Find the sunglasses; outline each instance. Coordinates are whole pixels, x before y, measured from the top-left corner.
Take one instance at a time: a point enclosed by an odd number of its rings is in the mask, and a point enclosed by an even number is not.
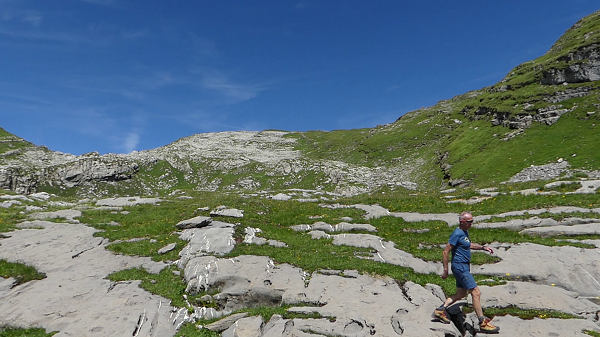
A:
[[[473,220],[462,220],[468,223],[473,223]]]

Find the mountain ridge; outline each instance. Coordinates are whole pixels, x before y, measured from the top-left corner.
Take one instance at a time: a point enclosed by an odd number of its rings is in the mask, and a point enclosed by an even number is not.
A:
[[[589,173],[600,168],[600,156],[596,156],[594,149],[600,138],[594,130],[600,119],[597,111],[600,105],[598,80],[600,76],[600,10],[577,22],[562,35],[546,54],[513,68],[502,80],[493,85],[440,101],[436,105],[408,112],[392,123],[366,129],[295,132],[273,130],[208,133],[188,136],[159,148],[124,154],[99,154],[94,152],[78,156],[52,151],[42,146],[38,146],[0,129],[0,187],[20,193],[43,191],[99,196],[117,194],[159,194],[177,189],[220,190],[279,190],[293,188],[320,190],[348,196],[384,189],[419,190],[437,190],[457,186],[483,187],[504,182],[528,167],[546,165],[567,158],[571,169]]]

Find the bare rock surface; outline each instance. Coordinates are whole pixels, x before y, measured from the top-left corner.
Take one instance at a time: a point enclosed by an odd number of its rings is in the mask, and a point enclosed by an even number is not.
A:
[[[9,208],[15,205],[21,205],[22,203],[21,201],[17,200],[7,200],[9,201],[4,201],[0,202],[0,207],[5,208]]]
[[[559,162],[536,166],[537,165],[531,165],[530,167],[523,170],[512,177],[507,181],[510,183],[521,182],[525,182],[539,180],[548,180],[560,177],[563,173],[567,171],[570,166],[567,161],[560,160]]]
[[[504,228],[514,230],[518,230],[537,227],[570,226],[596,223],[600,220],[596,219],[574,218],[566,218],[558,221],[551,218],[539,218],[534,216],[534,217],[527,219],[516,219],[508,221],[498,222],[489,222],[475,223],[472,227],[480,229],[499,228]]]
[[[441,273],[442,269],[441,263],[427,262],[415,257],[411,254],[399,249],[395,248],[395,243],[390,241],[385,242],[378,236],[367,234],[346,234],[328,235],[321,231],[313,231],[310,233],[313,238],[333,238],[334,245],[343,245],[367,248],[372,248],[377,251],[373,254],[372,259],[383,262],[414,269],[416,272],[425,274],[432,273]]]
[[[366,212],[365,217],[364,215],[365,219],[367,219],[378,218],[384,216],[388,216],[390,215],[390,211],[378,205],[369,205],[357,204],[352,206],[356,208],[360,209]],[[339,205],[340,208],[349,207],[347,206],[343,205]]]
[[[550,308],[557,311],[579,316],[594,316],[600,309],[600,305],[595,304],[585,299],[580,298],[576,292],[568,291],[556,286],[546,285],[541,285],[525,282],[508,281],[506,285],[496,286],[491,287],[487,286],[480,286],[483,295],[482,299],[484,307],[516,307],[527,310],[531,309],[544,310]]]
[[[529,243],[497,246],[494,253],[503,260],[497,263],[471,267],[473,273],[515,278],[532,281],[539,284],[548,285],[554,284],[567,290],[577,292],[580,296],[595,298],[600,296],[600,262],[598,258],[598,252],[594,249],[585,249],[568,246],[558,246],[552,247]]]
[[[184,220],[183,220],[176,224],[177,229],[182,229],[199,228],[207,226],[211,224],[213,220],[209,217],[199,216],[190,219]]]
[[[545,237],[551,236],[562,235],[572,236],[583,235],[596,235],[600,234],[600,222],[596,222],[592,223],[576,225],[561,225],[550,227],[546,227],[530,228],[520,231],[521,234],[533,235]]]
[[[232,208],[225,208],[223,209],[219,209],[211,211],[210,214],[212,216],[235,217],[233,218],[243,218],[243,210],[236,209]]]
[[[258,228],[245,227],[245,236],[243,241],[244,243],[261,245],[266,244],[277,247],[287,247],[286,243],[279,241],[270,239],[266,239],[258,236],[255,234],[263,232]]]
[[[184,230],[180,235],[180,239],[190,242],[179,252],[180,258],[178,264],[179,268],[184,269],[189,260],[197,256],[202,256],[210,254],[224,255],[232,251],[235,244],[233,237],[235,225],[229,223],[217,221],[211,221],[207,226],[200,228],[193,228]]]
[[[170,320],[171,308],[167,299],[146,292],[138,286],[139,281],[114,283],[105,278],[114,271],[136,267],[142,267],[155,274],[165,267],[163,263],[154,262],[149,259],[115,255],[105,249],[108,242],[102,238],[92,237],[95,229],[78,224],[63,224],[44,221],[33,221],[34,226],[42,229],[24,229],[11,232],[8,238],[0,239],[0,259],[32,265],[39,271],[44,273],[48,276],[41,280],[31,281],[12,288],[0,287],[0,325],[7,325],[25,327],[41,327],[49,331],[60,331],[54,336],[137,336],[170,336],[174,335],[175,329]]]
[[[325,222],[319,221],[311,225],[303,224],[299,225],[295,225],[290,228],[296,231],[305,231],[318,230],[332,233],[333,232],[344,232],[359,231],[376,232],[377,230],[375,227],[369,224],[356,224],[344,222],[341,222],[335,225],[331,225]]]
[[[589,337],[589,335],[583,332],[584,330],[597,331],[599,326],[591,321],[583,319],[561,319],[549,318],[543,319],[539,318],[535,318],[531,320],[523,320],[517,317],[508,315],[506,316],[498,316],[493,320],[493,324],[501,327],[500,332],[492,336],[506,337],[519,336],[544,337]]]
[[[119,207],[130,206],[134,206],[142,204],[154,204],[158,203],[162,200],[158,198],[145,198],[137,196],[132,197],[127,197],[109,198],[101,199],[96,202],[96,206]]]
[[[433,322],[429,318],[432,308],[439,304],[440,299],[429,290],[415,284],[405,285],[408,296],[404,295],[403,290],[394,280],[388,277],[375,278],[350,271],[343,276],[332,274],[322,274],[318,272],[308,275],[299,268],[284,264],[275,265],[268,257],[250,256],[241,256],[231,259],[221,259],[210,256],[203,256],[189,261],[185,269],[185,278],[191,282],[192,287],[197,286],[201,289],[210,289],[218,287],[222,290],[216,298],[226,308],[232,308],[253,289],[258,288],[277,290],[282,292],[281,301],[285,304],[313,303],[317,306],[294,307],[289,311],[303,313],[316,312],[326,317],[336,317],[336,321],[307,319],[294,319],[292,323],[286,323],[287,329],[293,331],[297,330],[325,335],[354,336],[394,336],[400,334],[395,330],[402,329],[407,335],[442,336],[449,332],[452,336],[460,336],[456,329]],[[281,330],[279,324],[272,324],[258,336],[282,336],[273,332]]]
[[[582,185],[582,186],[575,191],[570,193],[581,194],[585,194],[596,193],[597,191],[600,187],[600,180],[583,180],[578,182]]]
[[[55,219],[62,218],[71,221],[75,221],[75,218],[82,216],[82,212],[78,210],[58,210],[60,211],[48,212],[44,212],[34,213],[29,216],[30,218],[39,220],[50,219]]]

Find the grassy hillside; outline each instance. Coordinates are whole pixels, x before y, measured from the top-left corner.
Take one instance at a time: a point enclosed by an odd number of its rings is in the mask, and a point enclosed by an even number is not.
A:
[[[28,147],[35,146],[35,145],[16,136],[8,132],[0,127],[0,155],[13,151]]]
[[[327,132],[309,132],[301,134],[303,149],[306,154],[315,158],[336,157],[367,165],[394,165],[421,163],[420,171],[424,175],[417,178],[421,186],[428,189],[444,186],[451,178],[466,180],[477,186],[483,187],[504,181],[530,165],[541,165],[553,162],[560,158],[567,159],[573,169],[597,170],[600,166],[600,158],[594,148],[599,142],[600,113],[596,113],[600,104],[600,86],[598,82],[573,83],[556,85],[541,85],[543,73],[585,62],[587,60],[569,60],[569,56],[584,49],[597,50],[600,39],[600,12],[596,12],[578,22],[564,34],[546,54],[534,60],[517,66],[500,82],[492,86],[468,93],[440,102],[434,106],[410,112],[392,124],[368,130],[356,130]],[[530,127],[520,130],[494,124],[493,119],[499,116],[507,120],[539,115],[541,111],[554,109],[569,109],[555,124],[547,125],[533,121]],[[579,92],[582,96],[565,99],[565,92]],[[442,165],[448,168],[442,174]],[[507,137],[512,133],[517,134],[513,138]]]

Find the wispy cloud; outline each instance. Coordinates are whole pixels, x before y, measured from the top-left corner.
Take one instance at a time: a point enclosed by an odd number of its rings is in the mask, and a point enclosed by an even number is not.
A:
[[[30,40],[43,40],[55,42],[68,43],[78,43],[87,42],[87,39],[81,37],[74,34],[68,33],[60,33],[44,32],[36,30],[35,31],[13,30],[8,29],[0,28],[0,35],[10,36],[16,38],[22,38]]]
[[[76,130],[82,137],[99,142],[103,142],[116,153],[128,153],[137,150],[142,138],[144,127],[147,123],[147,119],[143,114],[138,112],[128,116],[117,116],[113,114],[114,107],[85,107],[83,108],[71,107],[68,113],[64,114],[61,118],[70,130]]]
[[[135,131],[129,132],[124,138],[121,147],[122,148],[124,153],[129,153],[137,149],[138,146],[140,141],[140,135],[136,129]]]
[[[141,29],[133,31],[125,31],[121,33],[121,36],[125,39],[133,39],[145,37],[149,35],[149,29],[145,28]]]
[[[42,16],[39,14],[35,13],[31,13],[22,18],[22,21],[30,24],[37,27],[38,25],[39,27],[41,20],[42,22]]]
[[[401,87],[397,85],[393,85],[385,89],[385,93],[389,93],[397,90]]]
[[[221,55],[221,53],[216,46],[215,42],[211,40],[192,34],[190,37],[192,47],[197,55],[208,57],[217,57]]]
[[[257,96],[259,92],[263,90],[261,87],[254,85],[245,85],[236,83],[228,78],[230,77],[218,70],[214,69],[200,71],[201,79],[200,77],[199,83],[203,88],[216,91],[222,95],[233,99],[237,101],[245,101],[253,98]]]

